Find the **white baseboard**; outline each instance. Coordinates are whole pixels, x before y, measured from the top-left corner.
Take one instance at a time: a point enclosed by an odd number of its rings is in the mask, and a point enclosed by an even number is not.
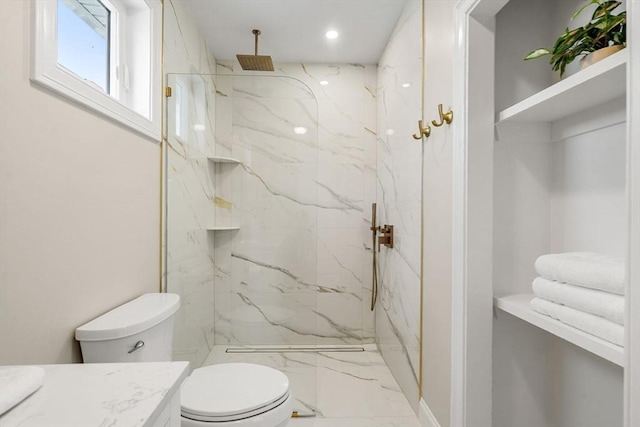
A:
[[[425,399],[420,399],[419,412],[419,420],[421,427],[440,427],[438,422],[428,406],[424,400]]]

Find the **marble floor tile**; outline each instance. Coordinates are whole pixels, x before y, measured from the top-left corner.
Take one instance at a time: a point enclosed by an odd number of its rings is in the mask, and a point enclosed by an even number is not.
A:
[[[333,351],[269,353],[226,353],[227,346],[215,346],[203,366],[220,363],[237,362],[256,363],[273,367],[282,371],[289,377],[295,398],[294,409],[303,414],[310,414],[313,410],[317,416],[293,418],[288,425],[292,427],[419,427],[419,423],[413,410],[374,344],[361,345],[362,351],[337,352]],[[297,346],[288,346],[294,350]]]

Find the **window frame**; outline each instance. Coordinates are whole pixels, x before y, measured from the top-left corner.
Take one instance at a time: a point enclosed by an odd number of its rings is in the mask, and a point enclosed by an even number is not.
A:
[[[86,106],[143,134],[158,140],[161,138],[161,104],[162,82],[161,73],[162,37],[162,4],[160,0],[137,0],[149,6],[150,22],[149,46],[150,50],[149,85],[149,118],[135,111],[118,99],[94,87],[77,75],[58,64],[57,51],[57,1],[45,0],[33,0],[32,42],[31,75],[32,81],[51,89],[62,95]],[[120,91],[120,83],[112,80],[110,85],[119,85],[110,90]],[[117,52],[120,47],[112,45],[111,49]],[[118,33],[111,37],[111,41],[118,38]],[[114,32],[121,32],[120,28]]]

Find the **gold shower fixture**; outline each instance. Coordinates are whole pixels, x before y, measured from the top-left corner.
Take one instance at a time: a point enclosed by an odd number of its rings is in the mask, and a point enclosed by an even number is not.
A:
[[[258,71],[274,71],[274,68],[271,56],[263,55],[258,55],[258,38],[261,33],[260,29],[253,29],[252,32],[255,37],[255,55],[247,55],[237,54],[236,56],[243,70]]]
[[[384,226],[379,226],[377,231],[381,234],[378,238],[378,251],[380,251],[381,245],[385,245],[389,248],[394,248],[394,226],[385,224]]]

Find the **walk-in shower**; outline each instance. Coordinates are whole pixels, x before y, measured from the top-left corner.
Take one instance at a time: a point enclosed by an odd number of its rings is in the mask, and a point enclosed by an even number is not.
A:
[[[360,307],[369,294],[360,271],[350,269],[350,262],[362,269],[364,251],[362,239],[339,222],[338,216],[362,216],[362,201],[348,198],[327,181],[340,167],[322,160],[327,153],[319,148],[318,134],[328,129],[319,122],[318,101],[309,87],[295,78],[260,75],[214,75],[172,74],[167,77],[172,94],[167,100],[166,183],[166,289],[182,295],[183,305],[176,320],[174,358],[192,361],[192,367],[229,361],[259,362],[280,369],[288,375],[296,391],[295,411],[301,416],[314,414],[316,387],[316,351],[363,351],[362,343],[373,343],[373,316]],[[330,226],[340,227],[347,236],[342,238],[340,248],[328,237],[337,235]]]
[[[402,390],[416,410],[419,386],[420,226],[420,192],[421,144],[411,137],[420,108],[420,91],[408,90],[420,81],[420,56],[405,57],[400,53],[419,42],[420,3],[409,3],[379,65],[278,63],[274,73],[244,71],[236,61],[217,60],[208,65],[218,74],[167,74],[167,85],[172,89],[166,101],[164,166],[165,188],[164,288],[181,295],[182,306],[176,317],[174,359],[190,361],[192,367],[226,362],[243,361],[265,364],[284,371],[292,381],[298,414],[340,417],[369,413],[337,395],[334,386],[356,395],[364,383],[375,386],[378,396]],[[391,418],[398,414],[392,401],[381,398],[376,405],[377,413]],[[372,225],[372,203],[376,203],[376,224]]]

